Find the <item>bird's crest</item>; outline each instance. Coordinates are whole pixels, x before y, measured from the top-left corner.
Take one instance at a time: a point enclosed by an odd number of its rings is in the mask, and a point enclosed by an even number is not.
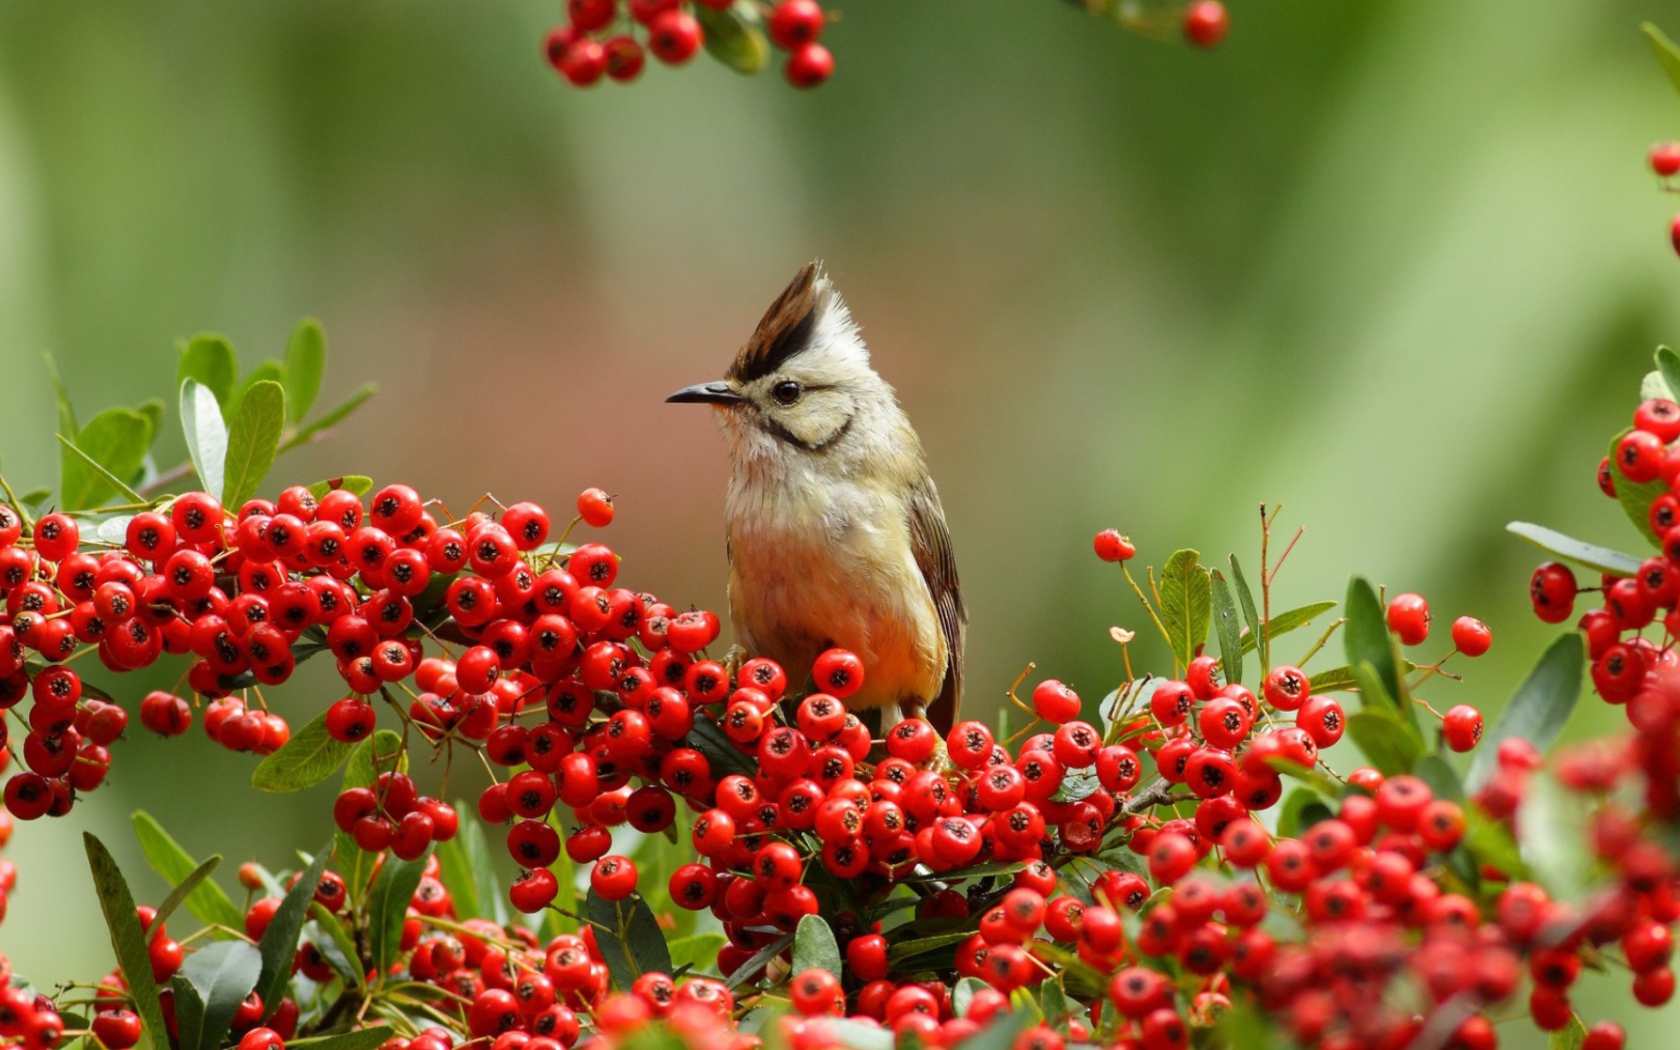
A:
[[[768,309],[748,342],[743,346],[728,373],[728,378],[737,382],[746,383],[778,371],[791,357],[810,346],[821,322],[837,306],[843,323],[850,328],[850,319],[820,261],[815,260],[804,266]]]

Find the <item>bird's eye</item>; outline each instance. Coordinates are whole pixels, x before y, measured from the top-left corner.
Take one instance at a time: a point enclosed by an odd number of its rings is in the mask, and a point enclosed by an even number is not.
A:
[[[789,380],[778,383],[772,390],[772,395],[777,402],[785,406],[789,406],[795,403],[801,395],[802,391],[800,384],[794,381]]]

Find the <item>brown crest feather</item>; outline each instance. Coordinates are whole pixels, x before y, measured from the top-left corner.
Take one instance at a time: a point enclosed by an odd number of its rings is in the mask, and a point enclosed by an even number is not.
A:
[[[749,382],[775,372],[792,356],[807,346],[829,284],[824,278],[820,259],[805,265],[765,313],[748,342],[743,346],[726,377],[739,383]]]

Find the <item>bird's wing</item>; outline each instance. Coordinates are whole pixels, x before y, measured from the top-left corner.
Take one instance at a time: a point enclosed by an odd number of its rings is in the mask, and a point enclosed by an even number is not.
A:
[[[966,618],[950,536],[940,501],[932,479],[925,478],[911,489],[909,501],[909,526],[913,552],[935,606],[948,652],[946,672],[940,694],[928,705],[927,718],[944,736],[955,722],[961,699],[963,658]]]

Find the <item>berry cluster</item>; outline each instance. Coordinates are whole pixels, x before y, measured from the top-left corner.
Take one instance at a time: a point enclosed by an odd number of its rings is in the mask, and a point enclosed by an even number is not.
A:
[[[828,18],[817,0],[778,0],[772,6],[752,0],[567,0],[567,23],[552,30],[543,44],[548,63],[575,86],[588,87],[604,77],[625,84],[641,75],[649,53],[666,65],[679,66],[689,61],[703,46],[740,73],[756,73],[768,62],[771,43],[786,52],[785,77],[795,87],[810,88],[825,82],[833,73],[834,59],[819,40]]]
[[[1536,570],[1530,592],[1543,621],[1569,621],[1583,592],[1601,597],[1551,649],[1486,742],[1478,708],[1425,701],[1493,643],[1484,623],[1459,616],[1441,642],[1426,599],[1353,580],[1338,618],[1292,662],[1272,651],[1338,603],[1273,611],[1274,583],[1296,540],[1272,557],[1273,512],[1263,508],[1258,591],[1181,549],[1138,582],[1133,541],[1111,529],[1093,540],[1168,647],[1170,674],[1134,674],[1130,631],[1118,628],[1120,685],[1094,701],[1053,677],[1009,697],[1017,731],[965,720],[943,732],[914,716],[873,731],[847,703],[871,671],[855,653],[830,648],[807,669],[715,651],[719,618],[626,586],[609,545],[566,542],[574,528],[612,523],[612,499],[591,488],[557,540],[543,506],[483,499],[462,516],[402,485],[326,484],[230,503],[199,490],[111,509],[26,514],[27,502],[0,503],[0,708],[23,733],[0,822],[63,814],[104,779],[129,709],[85,676],[87,655],[115,674],[181,656],[181,684],[138,703],[143,728],[181,736],[196,718],[222,747],[263,756],[253,779],[267,790],[301,790],[346,767],[333,810],[337,841],[286,877],[242,866],[243,907],[200,882],[216,864],[177,855],[167,867],[179,891],[157,910],[140,907],[89,848],[120,966],[103,980],[44,998],[17,981],[0,1004],[0,1042],[43,1050],[80,1035],[122,1050],[160,1026],[182,1050],[283,1050],[287,1042],[385,1023],[385,1050],[552,1050],[630,1046],[654,1030],[698,1050],[751,1050],[763,1038],[736,1027],[754,1008],[785,999],[776,1034],[795,1050],[871,1049],[890,1037],[942,1049],[1004,1024],[1018,1050],[1183,1050],[1235,1016],[1258,1014],[1306,1050],[1401,1050],[1422,1037],[1462,1050],[1493,1050],[1512,1010],[1590,1050],[1622,1050],[1617,1024],[1583,1025],[1570,1000],[1584,972],[1616,963],[1644,1005],[1671,1000],[1680,868],[1671,844],[1680,804],[1680,488],[1680,356],[1662,350],[1630,429],[1615,439],[1599,481],[1656,545],[1642,560],[1523,525],[1514,529],[1603,575],[1588,589],[1559,561]],[[1585,658],[1596,693],[1625,709],[1637,734],[1541,757],[1575,700]],[[297,732],[267,709],[262,692],[327,653],[344,683]],[[469,807],[425,795],[409,772],[410,751],[481,759],[492,780]],[[1545,809],[1563,792],[1588,836],[1574,877],[1528,846],[1554,829]],[[496,828],[520,875],[505,891],[494,884],[483,827]],[[679,968],[664,929],[702,930],[717,941]],[[1371,763],[1339,775],[1325,755],[1350,739]],[[171,937],[177,903],[199,916],[207,930]],[[1309,672],[1338,630],[1347,663]],[[16,876],[0,861],[0,912]],[[1466,777],[1451,758],[1481,749]],[[203,1033],[208,995],[221,1033]]]

